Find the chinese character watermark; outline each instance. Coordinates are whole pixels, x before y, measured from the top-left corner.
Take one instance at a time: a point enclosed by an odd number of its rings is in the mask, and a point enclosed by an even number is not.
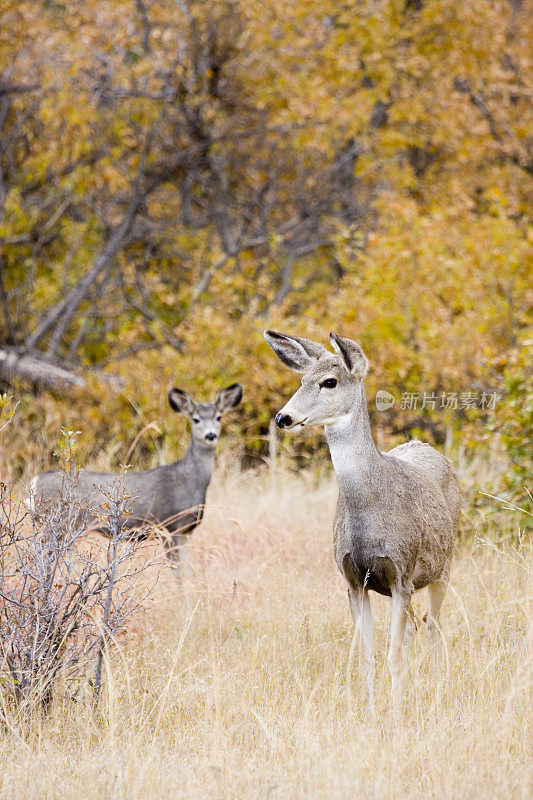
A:
[[[468,391],[442,392],[438,395],[434,392],[405,392],[401,394],[399,406],[402,410],[448,409],[455,410],[461,409],[466,410],[472,409],[489,410],[494,410],[500,396],[498,391]],[[396,402],[396,397],[388,391],[381,389],[376,392],[375,403],[378,411],[386,411],[392,408]]]

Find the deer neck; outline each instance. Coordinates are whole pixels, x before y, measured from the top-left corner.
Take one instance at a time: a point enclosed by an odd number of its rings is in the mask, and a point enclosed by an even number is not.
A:
[[[195,477],[199,483],[206,489],[210,481],[214,467],[215,459],[215,449],[211,448],[203,447],[199,444],[191,437],[188,449],[184,457],[180,463],[186,466]]]
[[[360,498],[364,503],[364,496],[374,490],[379,469],[381,456],[375,445],[371,429],[366,396],[363,381],[356,387],[356,395],[351,409],[335,424],[325,426],[326,437],[340,492],[354,498]]]

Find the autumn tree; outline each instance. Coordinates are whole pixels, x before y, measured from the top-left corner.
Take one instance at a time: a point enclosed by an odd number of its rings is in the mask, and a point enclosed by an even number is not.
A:
[[[270,414],[292,383],[273,366],[260,335],[266,324],[322,339],[331,328],[362,341],[373,363],[369,389],[389,388],[393,393],[504,390],[505,359],[531,323],[531,70],[526,4],[512,0],[389,2],[174,0],[5,2],[0,33],[0,378],[3,384],[46,385],[77,401],[63,408],[80,415],[88,399],[101,437],[125,437],[127,413],[116,413],[126,394],[151,413],[162,413],[164,393],[152,389],[176,378],[209,393],[221,376],[247,379],[239,432],[246,430],[246,447],[260,449]],[[441,441],[453,425],[479,441],[487,418],[483,413],[401,409],[398,404],[381,424],[400,438],[418,429]],[[94,373],[124,393],[112,395],[90,388]]]

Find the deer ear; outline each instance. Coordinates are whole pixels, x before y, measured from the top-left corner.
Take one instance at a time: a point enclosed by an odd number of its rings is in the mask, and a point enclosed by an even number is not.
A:
[[[316,361],[323,355],[327,353],[326,348],[321,344],[305,338],[288,336],[267,329],[264,333],[264,337],[277,356],[286,366],[295,371],[303,373],[309,371]]]
[[[360,345],[351,339],[337,336],[335,333],[330,333],[330,341],[337,354],[339,355],[344,366],[349,373],[360,379],[364,378],[368,371],[369,363]]]
[[[191,397],[184,391],[178,388],[174,388],[170,390],[168,397],[170,406],[174,410],[187,416],[192,416],[195,408],[195,404]]]
[[[219,392],[215,400],[215,406],[221,413],[237,407],[241,400],[243,392],[242,385],[238,383],[234,383]]]

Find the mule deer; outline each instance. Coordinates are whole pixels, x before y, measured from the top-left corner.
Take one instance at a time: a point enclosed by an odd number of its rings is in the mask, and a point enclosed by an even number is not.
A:
[[[405,443],[386,453],[378,451],[373,441],[363,380],[368,370],[368,361],[361,347],[354,341],[331,334],[330,338],[335,354],[311,340],[265,331],[265,338],[280,360],[291,369],[304,374],[300,388],[276,416],[277,427],[295,431],[314,424],[323,425],[339,487],[339,493],[334,525],[334,549],[336,562],[347,583],[351,612],[359,635],[366,676],[367,700],[370,711],[374,715],[374,662],[372,617],[368,590],[391,597],[391,623],[388,662],[391,675],[394,714],[400,711],[403,676],[402,645],[407,624],[411,636],[415,620],[410,600],[415,591],[427,586],[429,590],[428,630],[437,649],[440,633],[438,619],[448,580],[453,548],[460,517],[460,490],[456,475],[448,460],[428,444],[417,441]]]
[[[187,417],[191,424],[191,435],[188,450],[183,458],[169,465],[157,467],[149,470],[119,474],[100,472],[80,471],[73,490],[73,500],[88,507],[93,528],[106,532],[95,515],[112,487],[118,480],[127,495],[131,495],[129,512],[122,522],[123,529],[141,529],[144,533],[148,526],[163,528],[169,535],[166,541],[167,557],[177,564],[181,545],[202,519],[207,491],[213,471],[216,445],[219,438],[223,413],[237,407],[242,397],[242,386],[236,383],[220,391],[213,403],[197,403],[184,391],[174,388],[169,393],[170,406]],[[62,491],[65,475],[59,471],[42,472],[32,480],[30,490],[30,507],[35,507],[36,501],[53,501]]]

